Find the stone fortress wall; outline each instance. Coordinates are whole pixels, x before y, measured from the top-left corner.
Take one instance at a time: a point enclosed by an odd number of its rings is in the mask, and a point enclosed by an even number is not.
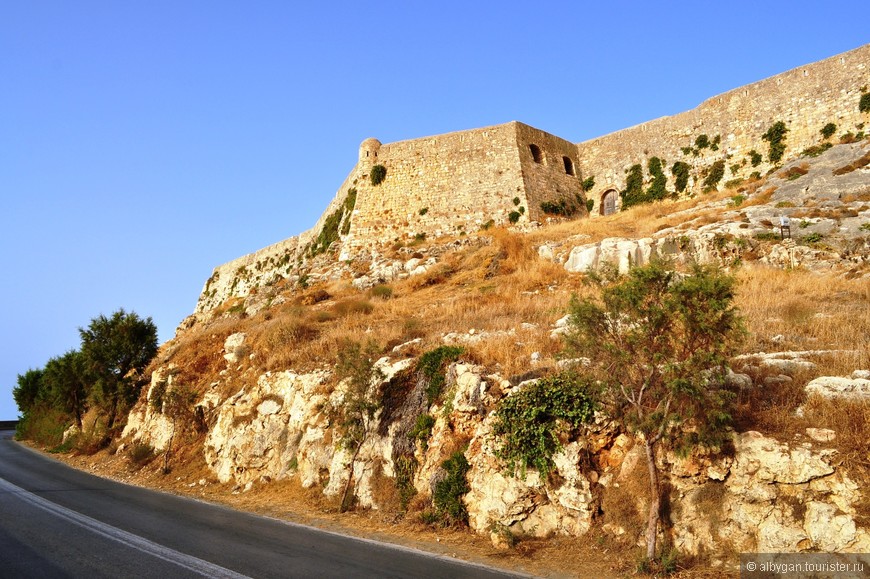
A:
[[[688,193],[700,193],[705,169],[720,159],[727,165],[724,181],[749,177],[754,170],[764,174],[773,166],[767,161],[768,144],[760,138],[776,120],[787,123],[786,158],[821,142],[820,128],[831,122],[838,126],[833,141],[846,132],[870,131],[870,114],[859,112],[858,102],[870,83],[870,44],[710,98],[694,110],[656,120],[577,144],[518,122],[386,144],[367,138],[360,146],[358,161],[315,226],[304,233],[217,267],[204,287],[195,312],[207,312],[232,297],[244,296],[252,289],[287,276],[332,215],[342,207],[350,189],[357,189],[356,204],[351,214],[342,216],[343,227],[350,218],[349,230],[341,238],[344,258],[372,243],[408,240],[419,234],[434,235],[472,233],[489,222],[507,224],[510,212],[521,212],[519,223],[543,220],[542,201],[583,200],[582,179],[593,176],[596,185],[586,196],[594,201],[592,216],[603,213],[605,195],[619,203],[618,191],[625,188],[626,169],[640,163],[648,176],[647,161],[655,155],[663,160],[669,191],[675,188],[670,166],[680,160],[692,167]],[[702,134],[719,141],[715,151],[710,147],[687,153],[681,149],[694,147],[695,139]],[[369,176],[373,165],[386,166],[386,179],[378,185],[372,185]],[[764,156],[764,161],[754,168],[748,157],[753,149]]]
[[[487,222],[506,223],[511,212],[521,213],[520,221],[541,219],[540,201],[581,193],[578,177],[576,147],[570,142],[517,122],[382,145],[376,139],[367,139],[361,146],[359,162],[352,173],[358,194],[347,243],[351,245],[374,241],[406,240],[420,233],[436,236],[476,231]],[[368,174],[376,163],[386,167],[386,179],[378,185],[372,185]],[[532,153],[531,145],[537,148],[537,162]]]
[[[722,181],[749,177],[754,170],[764,174],[773,166],[766,161],[769,144],[760,138],[774,122],[784,121],[789,130],[785,139],[787,158],[821,142],[820,130],[829,122],[838,126],[833,141],[846,132],[870,131],[870,115],[859,113],[859,100],[870,84],[870,43],[854,50],[768,78],[709,99],[693,110],[648,122],[578,144],[580,164],[584,174],[595,177],[596,185],[588,196],[596,201],[592,215],[602,213],[602,197],[610,191],[616,192],[625,187],[625,172],[632,164],[641,164],[647,176],[647,161],[654,156],[664,159],[669,191],[674,188],[670,167],[676,161],[687,162],[692,168],[691,192],[700,192],[702,188],[702,171],[721,158],[726,163],[726,175]],[[695,139],[703,133],[710,138],[722,137],[717,151],[701,149],[698,156],[682,153],[681,148],[694,146]],[[745,160],[753,149],[764,156],[764,162],[755,168]],[[741,165],[734,174],[731,165]]]

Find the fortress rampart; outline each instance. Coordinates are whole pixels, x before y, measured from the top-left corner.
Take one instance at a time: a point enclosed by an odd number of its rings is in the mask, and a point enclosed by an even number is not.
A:
[[[541,219],[541,201],[581,194],[576,145],[518,122],[507,124],[381,145],[374,139],[365,140],[361,148],[360,160],[352,173],[355,177],[351,183],[359,191],[347,242],[404,240],[419,233],[431,235],[457,234],[476,231],[487,222],[506,223],[511,212],[517,212],[521,221]],[[377,164],[386,167],[386,178],[379,185],[372,185],[369,175],[372,167]]]
[[[702,171],[718,160],[724,160],[727,170],[723,181],[749,177],[754,170],[763,174],[773,166],[767,160],[768,143],[760,138],[774,122],[783,121],[789,130],[785,138],[786,158],[821,142],[820,130],[829,122],[838,126],[833,140],[848,132],[856,133],[870,129],[870,114],[859,112],[859,100],[870,84],[870,43],[857,49],[756,82],[709,99],[693,110],[648,122],[578,144],[580,163],[585,174],[595,178],[596,186],[588,196],[596,201],[592,214],[602,213],[601,199],[607,192],[622,190],[625,185],[625,172],[632,164],[641,164],[646,175],[648,160],[655,155],[664,160],[671,191],[674,183],[670,168],[675,161],[687,162],[692,168],[689,192],[701,192]],[[705,133],[711,140],[718,136],[721,140],[716,151],[708,147],[687,155],[680,149],[694,147],[695,139]],[[753,149],[764,156],[764,161],[754,168],[748,155]],[[730,169],[739,164],[735,172]]]
[[[627,169],[639,163],[648,176],[647,163],[652,156],[662,159],[669,190],[676,189],[671,167],[678,160],[688,165],[690,177],[685,193],[700,193],[706,172],[717,162],[726,166],[722,182],[750,177],[753,172],[764,174],[773,166],[768,159],[769,144],[761,138],[771,125],[781,120],[787,126],[785,159],[822,142],[821,128],[830,123],[837,125],[832,141],[847,133],[870,132],[870,114],[859,111],[859,101],[870,85],[870,44],[719,95],[684,113],[658,119],[577,144],[518,122],[386,144],[370,137],[361,143],[358,160],[313,229],[216,268],[204,288],[195,312],[207,312],[232,297],[247,295],[250,290],[290,275],[296,265],[311,255],[312,246],[330,222],[336,228],[336,216],[340,219],[334,238],[340,237],[345,257],[370,244],[406,240],[420,234],[434,236],[472,232],[489,223],[540,221],[545,217],[540,204],[565,200],[585,214],[585,196],[593,201],[592,216],[619,209],[619,191],[625,188]],[[378,164],[386,168],[386,178],[376,186],[370,181],[371,169]],[[586,177],[593,177],[596,185],[585,195],[581,184]],[[351,212],[346,201],[352,189],[357,197]],[[698,147],[695,140],[705,134],[711,145]],[[764,157],[753,162],[751,151]]]

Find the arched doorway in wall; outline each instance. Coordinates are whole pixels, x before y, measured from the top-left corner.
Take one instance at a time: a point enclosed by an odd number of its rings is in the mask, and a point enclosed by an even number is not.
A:
[[[617,191],[611,189],[602,194],[600,204],[600,214],[604,216],[612,214],[616,212]]]

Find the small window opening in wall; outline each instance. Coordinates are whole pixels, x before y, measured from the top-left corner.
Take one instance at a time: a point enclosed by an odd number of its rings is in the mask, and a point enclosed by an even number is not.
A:
[[[564,167],[566,174],[571,175],[575,175],[573,163],[571,159],[567,156],[563,156]]]
[[[534,162],[540,164],[543,162],[543,156],[541,151],[539,147],[534,144],[530,144],[529,146]]]

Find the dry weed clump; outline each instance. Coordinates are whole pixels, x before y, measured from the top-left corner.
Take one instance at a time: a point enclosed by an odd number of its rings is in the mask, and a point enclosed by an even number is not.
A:
[[[374,309],[374,305],[367,300],[358,298],[351,298],[335,303],[332,308],[332,312],[336,317],[341,318],[352,316],[366,315],[371,313]]]
[[[859,202],[863,202],[870,201],[870,186],[862,192],[855,194],[848,194],[841,199],[844,204],[849,204]],[[860,210],[865,210],[865,207]]]
[[[777,190],[776,186],[767,187],[759,192],[756,191],[767,181],[765,180],[755,182],[755,188],[745,201],[740,205],[743,207],[768,204],[772,197],[773,193]]]
[[[604,525],[612,526],[624,530],[624,534],[617,531],[619,540],[633,546],[635,541],[642,535],[646,527],[646,498],[648,494],[648,481],[646,473],[641,461],[637,461],[634,465],[622,472],[618,478],[617,483],[605,488],[601,498],[601,507]]]
[[[833,171],[833,175],[837,176],[846,174],[864,167],[870,164],[870,151],[860,158],[848,164]]]
[[[870,402],[860,401],[831,400],[814,396],[809,399],[804,407],[804,415],[809,423],[816,428],[827,428],[835,431],[836,437],[832,442],[827,444],[837,449],[838,455],[850,476],[863,490],[870,486],[870,452],[868,452],[868,440],[870,440]],[[858,514],[863,520],[863,524],[870,524],[870,497],[864,492],[862,501],[858,506]]]

